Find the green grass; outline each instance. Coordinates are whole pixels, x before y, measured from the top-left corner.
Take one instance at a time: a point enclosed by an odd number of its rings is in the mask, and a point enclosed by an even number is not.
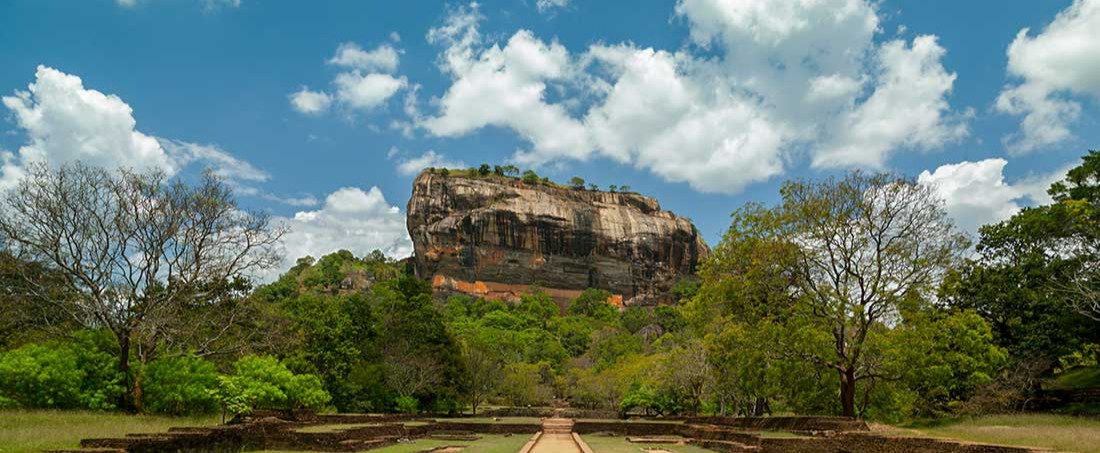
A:
[[[430,423],[422,421],[409,421],[407,422],[381,423],[380,422],[364,423],[330,424],[310,426],[296,430],[297,432],[308,433],[322,433],[340,431],[364,427],[377,426],[389,424],[401,424],[407,427],[425,426]]]
[[[586,435],[581,437],[593,451],[600,453],[640,453],[646,450],[642,449],[663,449],[678,453],[713,453],[713,451],[690,445],[663,444],[661,443],[632,443],[628,441],[624,437],[620,437],[593,435]]]
[[[501,435],[483,435],[481,439],[476,441],[454,441],[431,439],[422,439],[407,443],[403,443],[369,451],[373,453],[414,453],[433,448],[448,446],[467,446],[466,451],[481,453],[517,453],[532,436],[522,435],[505,436]],[[260,453],[298,453],[286,451],[265,451]]]
[[[1049,390],[1068,390],[1086,388],[1093,388],[1100,387],[1100,367],[1078,367],[1060,374],[1044,386]]]
[[[464,418],[442,419],[435,420],[440,423],[474,423],[497,424],[534,424],[541,425],[541,419],[534,417],[500,417],[498,421],[491,418],[479,418]]]
[[[887,432],[902,435],[921,435],[940,438],[948,438],[974,442],[1019,446],[1044,447],[1056,450],[1080,453],[1100,453],[1100,420],[1096,419],[1058,415],[1027,414],[1029,415],[1003,415],[975,418],[962,419],[932,426],[919,425]]]
[[[0,453],[23,453],[54,449],[76,448],[82,438],[122,437],[131,433],[143,433],[166,432],[170,427],[183,426],[205,426],[218,424],[221,417],[215,416],[180,418],[176,417],[148,416],[140,416],[112,413],[69,411],[25,410],[0,410]]]

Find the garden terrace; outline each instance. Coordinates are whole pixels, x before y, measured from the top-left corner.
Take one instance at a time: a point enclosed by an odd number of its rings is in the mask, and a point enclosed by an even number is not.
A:
[[[537,436],[524,447],[508,451],[556,452],[546,445],[575,442],[580,452],[605,453],[636,451],[642,446],[653,451],[692,453],[702,451],[776,453],[827,453],[853,451],[864,453],[930,453],[934,452],[985,453],[1035,453],[1049,450],[970,443],[949,440],[871,432],[864,423],[842,419],[811,417],[777,417],[773,419],[749,419],[726,417],[712,417],[681,420],[624,420],[598,419],[588,420],[517,418],[500,419],[467,417],[438,419],[403,416],[287,414],[263,413],[224,426],[171,429],[168,433],[132,435],[123,438],[86,439],[80,443],[84,452],[99,451],[138,453],[171,451],[181,453],[215,453],[245,451],[389,451],[426,451],[446,447],[451,451],[475,447],[482,438],[490,438],[495,451],[540,433],[549,436],[540,443]],[[418,450],[404,449],[411,440],[425,448]],[[590,447],[584,439],[593,440]]]

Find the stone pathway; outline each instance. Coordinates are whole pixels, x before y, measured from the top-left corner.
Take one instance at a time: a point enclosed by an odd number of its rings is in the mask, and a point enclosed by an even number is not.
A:
[[[583,451],[574,439],[572,432],[574,423],[572,419],[558,418],[548,418],[543,421],[543,429],[542,434],[529,453],[583,453]]]

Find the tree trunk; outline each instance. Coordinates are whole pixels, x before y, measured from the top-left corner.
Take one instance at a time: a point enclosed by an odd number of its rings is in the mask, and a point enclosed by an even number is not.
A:
[[[765,415],[768,409],[767,399],[764,397],[758,397],[755,399],[752,416],[757,417],[761,417]]]
[[[124,387],[124,392],[119,398],[119,408],[133,412],[135,409],[131,393],[132,387],[130,368],[130,339],[128,334],[116,334],[119,347],[118,365],[118,369],[122,376]]]
[[[840,394],[842,407],[842,415],[848,417],[856,417],[855,405],[856,389],[855,368],[848,368],[842,371],[839,371],[841,384],[841,390]]]

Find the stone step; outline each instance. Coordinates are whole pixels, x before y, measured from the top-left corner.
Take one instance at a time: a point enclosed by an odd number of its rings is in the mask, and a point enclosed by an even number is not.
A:
[[[703,440],[698,442],[701,447],[722,452],[731,453],[757,453],[761,451],[761,446],[746,445],[736,441],[718,440]]]

